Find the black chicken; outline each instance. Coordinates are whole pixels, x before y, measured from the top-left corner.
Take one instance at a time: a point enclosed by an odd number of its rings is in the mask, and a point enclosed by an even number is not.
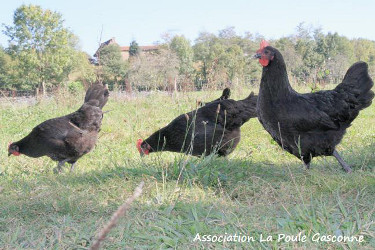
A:
[[[43,156],[48,156],[53,160],[58,161],[57,171],[61,173],[61,167],[67,162],[71,164],[71,172],[77,160],[82,156],[92,150],[96,143],[98,134],[100,128],[103,115],[101,110],[99,101],[93,99],[83,104],[77,111],[65,116],[52,119],[45,121],[34,128],[31,133],[19,141],[10,144],[8,150],[8,156],[12,154],[16,156],[23,154],[35,158]]]
[[[221,156],[225,156],[231,153],[240,141],[240,127],[251,118],[256,117],[256,103],[257,97],[252,92],[246,99],[238,101],[230,99],[219,99],[211,102],[202,107],[185,114],[183,114],[174,119],[170,124],[154,133],[143,142],[140,138],[137,143],[137,147],[141,155],[153,152],[163,151],[180,152],[196,156],[207,155],[214,152]],[[229,89],[223,92],[228,93]]]
[[[109,93],[108,86],[107,84],[103,85],[102,83],[96,83],[91,86],[87,89],[85,97],[84,102],[87,102],[91,100],[98,100],[99,102],[98,107],[100,107],[102,109],[107,102],[109,97]]]
[[[336,145],[340,142],[351,122],[356,118],[360,111],[371,104],[374,94],[371,90],[373,82],[368,73],[368,65],[363,62],[357,62],[349,68],[341,84],[332,90],[301,94],[293,90],[289,82],[285,63],[281,54],[278,50],[270,46],[263,40],[260,48],[255,56],[263,67],[262,77],[257,104],[258,119],[271,136],[281,147],[302,160],[308,168],[313,157],[318,156],[334,156],[347,172],[351,172],[351,168],[343,160],[335,149]]]

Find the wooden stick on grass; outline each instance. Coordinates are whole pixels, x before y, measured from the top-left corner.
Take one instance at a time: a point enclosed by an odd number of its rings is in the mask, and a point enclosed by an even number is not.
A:
[[[143,180],[136,188],[132,196],[127,199],[117,210],[112,216],[110,220],[107,224],[100,232],[97,239],[91,247],[90,249],[93,250],[98,250],[102,241],[104,241],[107,235],[113,227],[117,224],[119,220],[129,209],[131,205],[134,201],[136,199],[141,195],[144,183]]]

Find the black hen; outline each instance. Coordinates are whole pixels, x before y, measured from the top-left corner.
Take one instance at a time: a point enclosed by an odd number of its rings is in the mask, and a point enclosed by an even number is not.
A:
[[[340,142],[351,122],[356,118],[360,111],[371,104],[374,94],[371,90],[373,82],[368,73],[368,65],[363,62],[356,63],[349,68],[341,84],[332,90],[303,94],[298,93],[291,88],[288,78],[285,63],[280,52],[263,41],[256,55],[263,67],[263,70],[257,105],[258,118],[263,126],[277,143],[290,153],[303,160],[308,169],[313,156],[335,156],[347,173],[351,171],[350,167],[345,163],[335,149],[336,145]]]
[[[167,126],[157,131],[144,141],[139,139],[137,145],[139,151],[141,155],[153,152],[163,151],[180,152],[196,156],[207,155],[214,152],[221,156],[225,156],[231,153],[240,141],[240,127],[251,118],[256,117],[256,103],[257,97],[252,92],[246,99],[238,101],[228,99],[212,101],[204,106],[188,113],[180,115],[176,118]]]
[[[57,170],[61,173],[61,168],[65,162],[71,163],[71,172],[77,160],[82,156],[92,150],[96,143],[99,130],[100,130],[103,115],[99,105],[99,100],[90,100],[82,105],[77,111],[68,115],[52,119],[45,121],[34,128],[31,133],[19,141],[10,144],[8,150],[8,155],[12,154],[16,156],[23,154],[35,158],[43,156],[47,156],[58,162]]]
[[[96,83],[91,86],[87,89],[85,97],[84,102],[87,102],[91,100],[98,100],[99,104],[97,105],[102,109],[107,102],[109,97],[109,93],[108,86],[100,83]]]

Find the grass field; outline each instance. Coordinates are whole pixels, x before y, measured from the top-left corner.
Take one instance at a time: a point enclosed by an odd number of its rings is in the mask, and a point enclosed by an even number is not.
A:
[[[209,100],[219,97],[220,91],[212,92],[195,92],[170,95],[164,93],[136,94],[132,97],[113,95],[104,110],[113,110],[104,116],[102,128],[96,148],[78,161],[74,172],[69,174],[68,165],[59,176],[52,171],[57,164],[46,157],[35,159],[24,156],[7,157],[7,146],[9,141],[16,141],[28,134],[33,127],[45,120],[75,111],[82,103],[83,95],[60,94],[52,98],[41,100],[35,104],[15,103],[10,100],[1,100],[0,140],[2,149],[0,155],[0,249],[26,248],[31,249],[84,249],[89,247],[100,229],[140,182],[144,181],[143,195],[134,203],[128,213],[110,233],[104,244],[105,249],[196,248],[227,248],[284,249],[294,248],[317,249],[375,249],[375,104],[360,113],[337,149],[353,168],[353,174],[346,174],[333,157],[320,157],[313,160],[310,170],[306,170],[298,159],[281,150],[255,118],[242,127],[242,139],[237,149],[226,158],[208,157],[202,159],[175,153],[157,153],[141,158],[135,146],[137,138],[145,138],[180,114],[195,109],[196,99]],[[233,235],[254,237],[254,242],[214,242],[192,241],[198,235]],[[312,236],[316,234],[325,235],[364,236],[364,242],[334,242],[312,241]],[[307,236],[307,242],[293,242],[277,241],[279,234],[294,235],[300,233]],[[250,90],[237,88],[232,90],[234,100],[245,97]],[[273,236],[273,241],[262,242],[258,239]]]

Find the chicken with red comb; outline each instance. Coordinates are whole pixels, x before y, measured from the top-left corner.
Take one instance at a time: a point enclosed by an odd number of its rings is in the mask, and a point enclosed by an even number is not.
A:
[[[163,128],[155,132],[149,137],[143,141],[140,138],[137,142],[137,148],[141,155],[162,151],[178,152],[198,156],[207,155],[214,153],[220,156],[225,156],[233,152],[240,140],[240,127],[251,118],[256,117],[256,105],[257,97],[252,93],[245,99],[237,101],[228,98],[230,91],[227,87],[220,98],[208,103],[201,107],[188,113],[182,114],[176,118]]]
[[[262,41],[261,45],[255,56],[263,67],[258,99],[257,104],[258,119],[265,129],[282,148],[303,161],[308,169],[314,156],[334,156],[346,172],[352,171],[348,164],[343,160],[335,148],[342,139],[347,129],[358,115],[360,111],[371,105],[375,93],[371,90],[373,82],[368,72],[368,65],[364,62],[357,62],[348,69],[341,83],[331,90],[318,91],[313,93],[298,93],[292,87],[288,79],[287,70],[282,54],[275,48]]]
[[[50,157],[53,161],[58,161],[58,165],[54,172],[61,172],[66,162],[71,164],[70,170],[73,171],[76,161],[84,155],[90,152],[94,147],[96,143],[100,129],[103,115],[100,105],[100,100],[93,98],[86,102],[76,111],[67,115],[51,119],[45,121],[33,128],[29,134],[19,141],[11,143],[8,147],[8,156],[13,155],[15,156],[24,155],[34,158],[45,156]]]

